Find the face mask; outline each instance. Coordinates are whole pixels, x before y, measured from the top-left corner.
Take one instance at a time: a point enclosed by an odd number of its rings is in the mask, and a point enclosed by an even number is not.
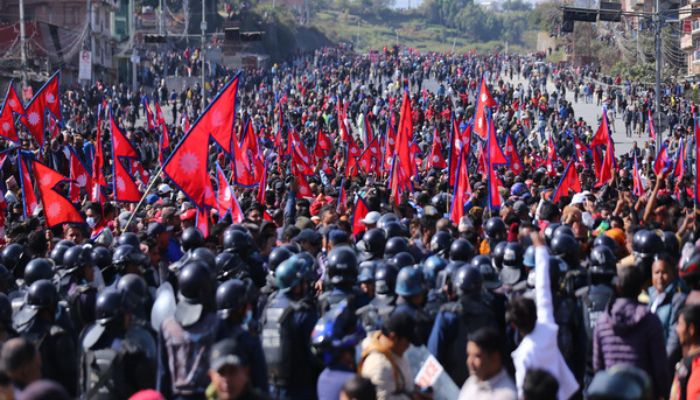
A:
[[[90,228],[94,228],[96,224],[94,217],[87,217],[86,220],[86,222]]]

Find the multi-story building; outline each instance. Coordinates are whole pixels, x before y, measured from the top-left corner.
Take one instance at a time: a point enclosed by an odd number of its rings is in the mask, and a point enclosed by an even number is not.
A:
[[[683,5],[679,14],[681,38],[680,39],[680,48],[685,53],[687,60],[687,77],[693,77],[700,76],[700,15],[693,15],[691,12],[692,8],[696,8],[700,5],[700,1],[696,0],[686,0]]]

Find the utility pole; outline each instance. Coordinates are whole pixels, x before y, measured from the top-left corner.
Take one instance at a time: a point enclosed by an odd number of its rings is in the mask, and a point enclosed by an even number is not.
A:
[[[205,87],[205,58],[204,54],[206,39],[206,31],[207,27],[206,16],[206,0],[202,0],[202,18],[200,26],[201,28],[201,48],[200,52],[201,68],[201,83],[202,105],[202,112],[206,106],[206,101],[205,97],[206,92]]]
[[[661,147],[662,138],[661,111],[661,96],[660,92],[662,60],[661,43],[661,30],[663,22],[663,17],[660,8],[660,1],[656,0],[656,12],[654,17],[655,21],[655,48],[656,64],[655,95],[655,105],[657,117],[655,123],[656,129],[660,129],[656,136],[656,150],[658,151]]]
[[[20,30],[20,45],[21,63],[20,72],[22,84],[23,88],[27,86],[27,66],[26,43],[25,21],[24,10],[24,0],[19,0],[19,8]]]
[[[130,0],[129,3],[130,27],[130,40],[132,48],[132,54],[131,58],[132,66],[132,89],[134,92],[137,88],[137,69],[138,53],[135,44],[135,32],[136,28],[135,23],[135,7],[134,0]]]
[[[163,35],[164,33],[164,26],[163,5],[163,0],[159,0],[159,35]]]

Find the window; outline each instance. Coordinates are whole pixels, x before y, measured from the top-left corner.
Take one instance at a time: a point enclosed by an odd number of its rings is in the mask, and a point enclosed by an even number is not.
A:
[[[696,63],[700,62],[700,48],[698,48],[696,47],[693,51],[693,62]]]
[[[692,31],[695,31],[700,30],[700,20],[696,20],[698,19],[692,21]]]

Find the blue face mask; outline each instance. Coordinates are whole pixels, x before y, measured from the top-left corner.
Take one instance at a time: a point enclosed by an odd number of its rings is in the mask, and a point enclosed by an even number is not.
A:
[[[95,218],[93,217],[87,217],[86,220],[86,222],[90,228],[94,228],[96,224]]]

